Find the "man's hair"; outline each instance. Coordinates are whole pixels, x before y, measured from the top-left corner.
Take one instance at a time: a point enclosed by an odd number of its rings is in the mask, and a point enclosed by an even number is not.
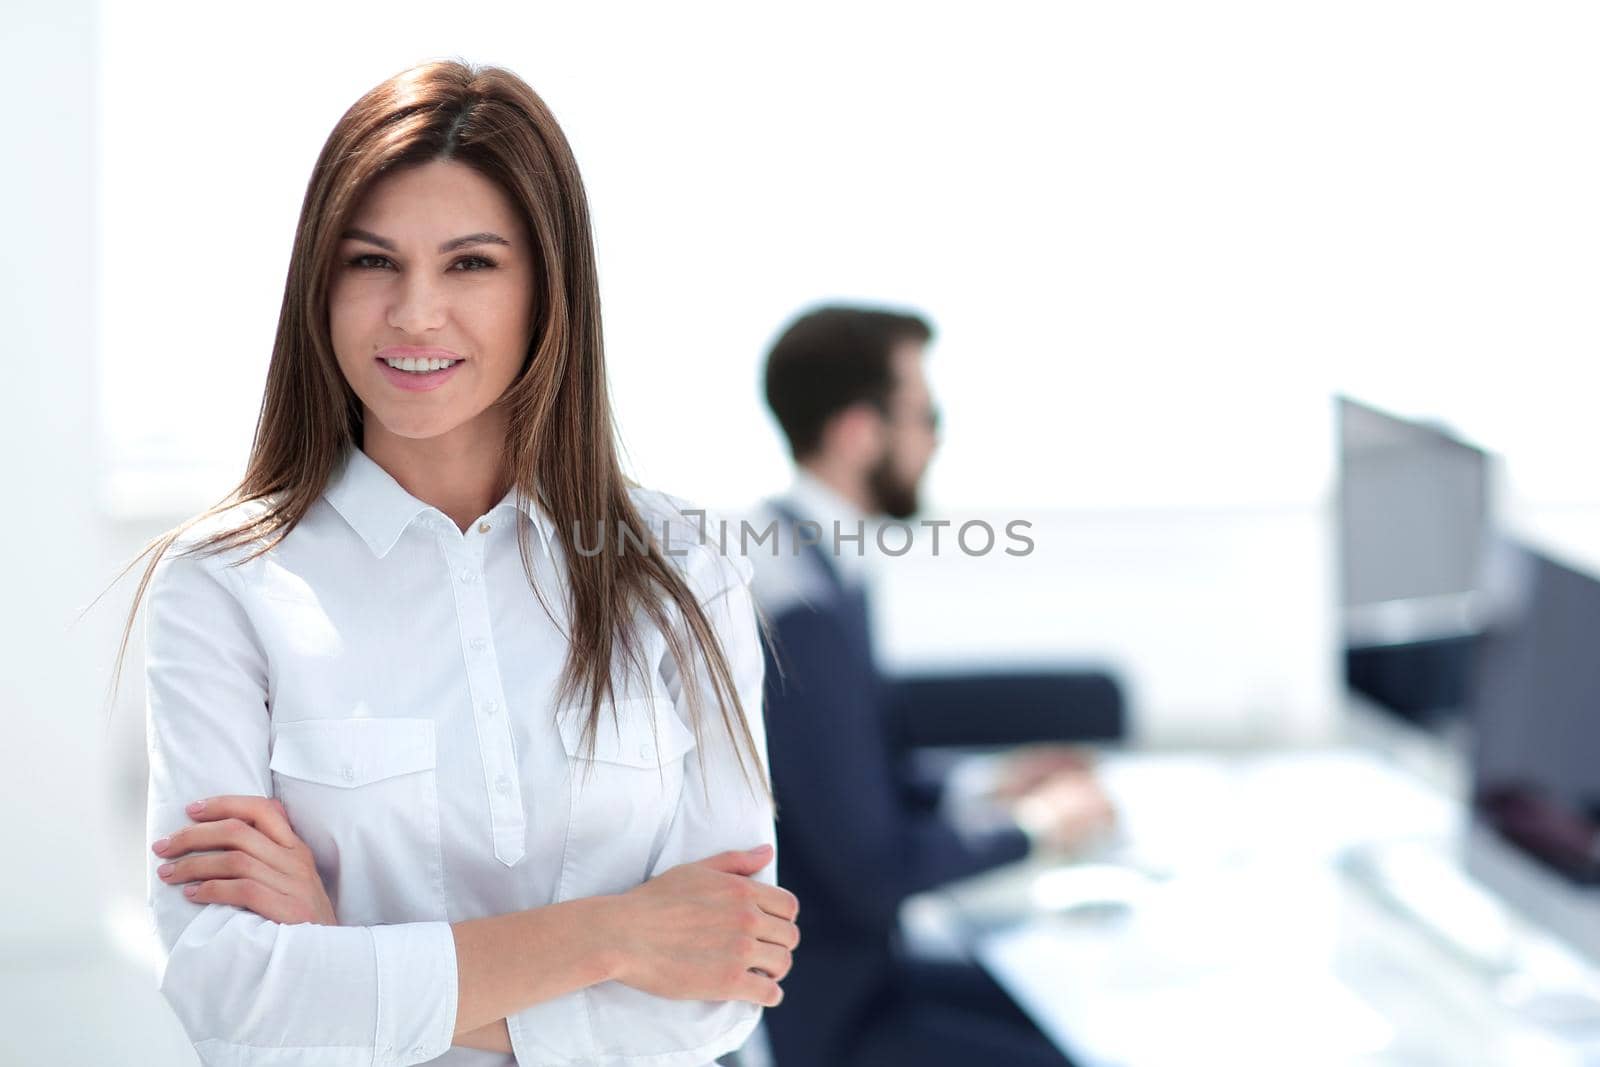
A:
[[[884,309],[831,305],[810,309],[787,326],[768,352],[764,373],[764,389],[767,402],[788,440],[794,459],[805,460],[820,447],[823,428],[830,417],[862,401],[885,411],[895,384],[891,354],[903,341],[930,342],[935,334],[927,319],[917,314]]]

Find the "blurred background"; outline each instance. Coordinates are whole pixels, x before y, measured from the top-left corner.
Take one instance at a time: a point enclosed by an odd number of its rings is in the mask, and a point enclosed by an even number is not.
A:
[[[137,570],[80,617],[145,542],[220,498],[239,476],[253,431],[297,213],[316,152],[338,116],[368,87],[414,61],[451,56],[511,67],[546,99],[574,145],[594,213],[612,390],[632,474],[642,483],[735,511],[787,482],[788,458],[758,392],[761,355],[793,312],[824,299],[915,306],[939,329],[926,368],[945,420],[925,493],[929,515],[1032,522],[1030,556],[913,553],[886,562],[881,645],[893,671],[938,664],[1106,664],[1123,683],[1132,750],[1175,753],[1337,744],[1387,691],[1360,697],[1349,650],[1377,641],[1363,603],[1474,593],[1476,576],[1433,590],[1353,591],[1341,582],[1341,551],[1387,552],[1345,521],[1427,496],[1438,468],[1340,496],[1352,468],[1348,397],[1381,443],[1461,457],[1437,534],[1458,547],[1408,546],[1416,560],[1463,552],[1459,575],[1476,575],[1502,533],[1585,576],[1600,562],[1600,420],[1593,418],[1600,287],[1599,13],[1589,4],[1042,4],[574,5],[137,5],[60,0],[6,8],[7,96],[14,101],[4,297],[21,390],[5,424],[8,588],[0,614],[0,688],[15,733],[0,755],[8,877],[0,894],[0,1061],[193,1063],[184,1035],[156,993],[144,923],[144,752],[138,626],[115,702],[106,692]],[[1378,750],[1447,790],[1464,757],[1456,733],[1402,712],[1371,715]],[[1436,638],[1426,605],[1399,610],[1400,643]]]

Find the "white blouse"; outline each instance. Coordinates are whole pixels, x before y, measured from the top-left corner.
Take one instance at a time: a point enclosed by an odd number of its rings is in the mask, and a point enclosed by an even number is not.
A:
[[[221,794],[277,796],[314,856],[341,925],[279,924],[232,905],[194,903],[153,873],[162,860],[148,850],[147,897],[166,954],[159,985],[206,1065],[571,1064],[702,1065],[743,1044],[761,1017],[759,1004],[662,999],[611,980],[508,1016],[513,1055],[451,1046],[457,1006],[457,968],[450,923],[630,889],[678,864],[775,841],[772,817],[758,780],[748,787],[702,668],[696,673],[706,714],[698,753],[684,690],[664,636],[641,615],[637,623],[653,672],[647,689],[616,665],[617,700],[604,708],[591,763],[579,743],[585,707],[558,709],[552,698],[568,645],[528,586],[513,523],[533,522],[535,574],[551,610],[564,621],[565,558],[551,518],[514,489],[463,533],[446,514],[414,497],[360,449],[351,449],[322,496],[277,548],[235,569],[249,549],[186,559],[172,554],[261,504],[242,505],[190,529],[159,563],[145,600],[149,842],[193,823],[184,805]],[[667,556],[681,569],[721,638],[766,771],[762,657],[749,588],[750,561],[699,537],[700,520],[684,501],[650,489],[629,490]],[[580,549],[595,546],[599,531],[581,531]],[[776,860],[754,877],[775,885]],[[606,550],[637,550],[611,539]]]

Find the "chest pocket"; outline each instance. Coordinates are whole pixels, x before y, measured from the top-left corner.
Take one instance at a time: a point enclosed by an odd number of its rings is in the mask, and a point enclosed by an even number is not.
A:
[[[559,899],[621,891],[641,884],[657,859],[682,793],[687,760],[694,760],[695,736],[678,716],[672,699],[654,695],[603,703],[591,753],[585,750],[582,734],[587,708],[566,709],[557,719],[569,769],[570,809]]]
[[[439,825],[435,723],[425,718],[341,718],[274,723],[270,768],[275,790],[297,835],[309,845],[341,925],[418,921],[446,917]]]

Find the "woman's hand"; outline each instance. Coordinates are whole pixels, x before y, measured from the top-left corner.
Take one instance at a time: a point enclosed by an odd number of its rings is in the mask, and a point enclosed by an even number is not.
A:
[[[165,884],[182,885],[189,899],[198,903],[222,903],[238,906],[268,919],[287,924],[309,923],[337,925],[334,909],[325,890],[309,847],[294,833],[281,802],[269,797],[228,795],[206,798],[198,811],[192,803],[187,810],[196,822],[151,845],[154,852],[170,861],[158,868],[158,875]]]
[[[771,1007],[783,1000],[779,983],[790,971],[793,950],[799,941],[798,901],[791,892],[750,878],[771,862],[771,846],[763,845],[751,850],[725,852],[696,862],[679,865],[617,897],[616,920],[606,934],[622,960],[615,979],[647,993],[676,999],[745,1000]]]
[[[234,904],[270,920],[291,924],[305,922],[336,926],[338,922],[308,846],[296,835],[279,800],[255,796],[222,796],[205,799],[202,810],[190,812],[196,823],[154,844],[153,851],[170,860],[168,874],[157,873],[167,884],[184,884],[191,901]],[[492,1051],[513,1052],[505,1018],[455,1037],[451,1044]],[[221,852],[201,852],[208,849],[225,849]],[[202,853],[178,859],[188,853]]]

